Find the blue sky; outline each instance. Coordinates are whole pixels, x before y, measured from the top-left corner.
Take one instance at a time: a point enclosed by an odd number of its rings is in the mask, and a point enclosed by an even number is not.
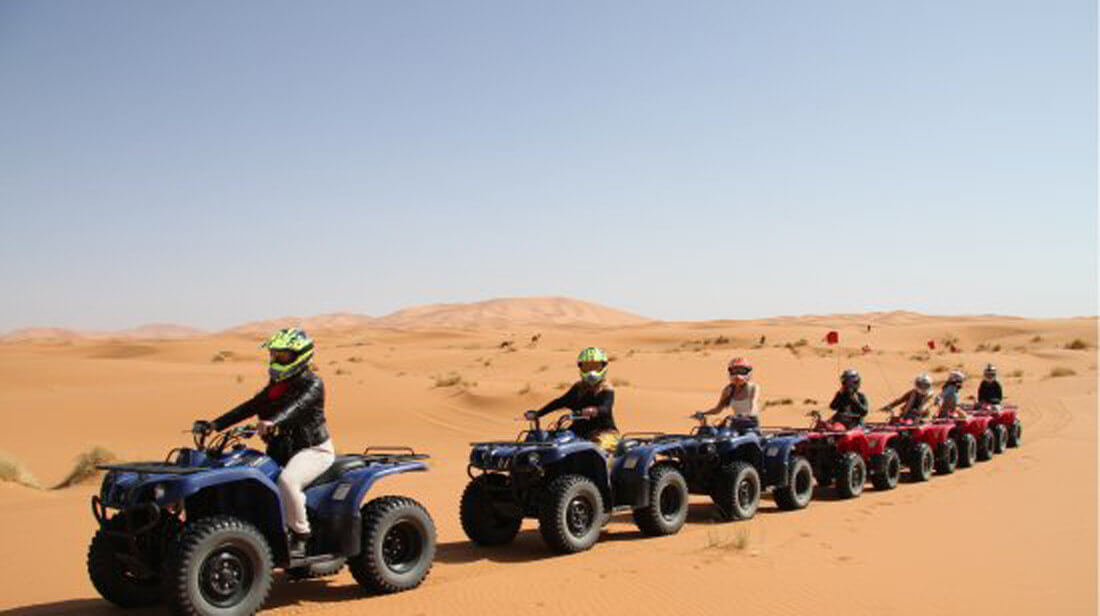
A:
[[[524,295],[572,295],[664,319],[728,318],[904,308],[935,313],[999,313],[1044,316],[1097,314],[1097,21],[1093,2],[556,2],[105,2],[2,0],[0,8],[0,280],[0,330],[35,324],[109,328],[160,320],[218,328],[251,319],[346,310],[378,315],[413,304]]]

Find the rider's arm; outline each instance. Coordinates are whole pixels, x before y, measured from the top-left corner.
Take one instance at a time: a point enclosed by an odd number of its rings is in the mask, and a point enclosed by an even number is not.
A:
[[[598,403],[596,407],[597,413],[597,417],[606,418],[610,418],[611,416],[614,403],[614,390],[608,387],[600,391],[598,395]]]
[[[840,411],[843,404],[843,399],[844,391],[838,391],[835,395],[829,406],[829,408],[835,411]]]
[[[323,399],[324,394],[323,383],[320,378],[313,378],[303,390],[295,396],[286,404],[275,415],[268,419],[275,427],[291,419],[304,409],[317,403]]]
[[[220,431],[239,422],[257,414],[262,405],[262,401],[266,394],[266,387],[248,400],[229,411],[214,419],[211,423],[214,430]]]
[[[751,383],[752,392],[750,406],[750,414],[756,414],[764,410],[759,407],[760,391],[761,389],[759,385],[755,383]]]
[[[866,395],[862,392],[857,392],[853,400],[853,407],[850,409],[853,413],[861,418],[865,417],[868,413],[869,409],[869,401]]]
[[[726,385],[721,392],[720,397],[716,405],[709,409],[698,412],[703,415],[710,415],[718,413],[729,404],[729,401],[732,396],[733,390],[732,385]]]
[[[575,404],[577,386],[575,384],[563,395],[549,402],[536,412],[536,417],[541,417],[553,411],[568,407],[572,408]]]
[[[883,409],[891,410],[895,408],[899,405],[908,401],[914,392],[910,391],[904,394],[900,397],[893,401],[883,407]]]

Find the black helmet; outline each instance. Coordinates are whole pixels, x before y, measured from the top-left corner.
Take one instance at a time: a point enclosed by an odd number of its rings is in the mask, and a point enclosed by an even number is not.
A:
[[[860,373],[854,369],[845,369],[840,378],[842,384],[846,385],[850,383],[858,385],[861,381]]]

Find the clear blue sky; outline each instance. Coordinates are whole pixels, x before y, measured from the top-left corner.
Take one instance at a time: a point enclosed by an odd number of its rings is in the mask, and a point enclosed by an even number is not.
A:
[[[667,319],[727,318],[905,308],[935,313],[1000,313],[1045,316],[1097,313],[1097,15],[1092,1],[774,2],[194,2],[0,0],[0,330],[33,324],[109,328],[162,320],[217,328],[256,318],[347,310],[379,315],[412,304],[523,295],[568,295]]]

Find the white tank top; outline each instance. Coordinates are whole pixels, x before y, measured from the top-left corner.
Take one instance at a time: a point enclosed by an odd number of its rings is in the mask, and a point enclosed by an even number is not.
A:
[[[752,402],[756,392],[756,383],[749,383],[746,388],[746,397],[742,399],[738,399],[731,395],[728,407],[733,414],[740,417],[754,417],[758,415],[758,410],[752,407]]]

